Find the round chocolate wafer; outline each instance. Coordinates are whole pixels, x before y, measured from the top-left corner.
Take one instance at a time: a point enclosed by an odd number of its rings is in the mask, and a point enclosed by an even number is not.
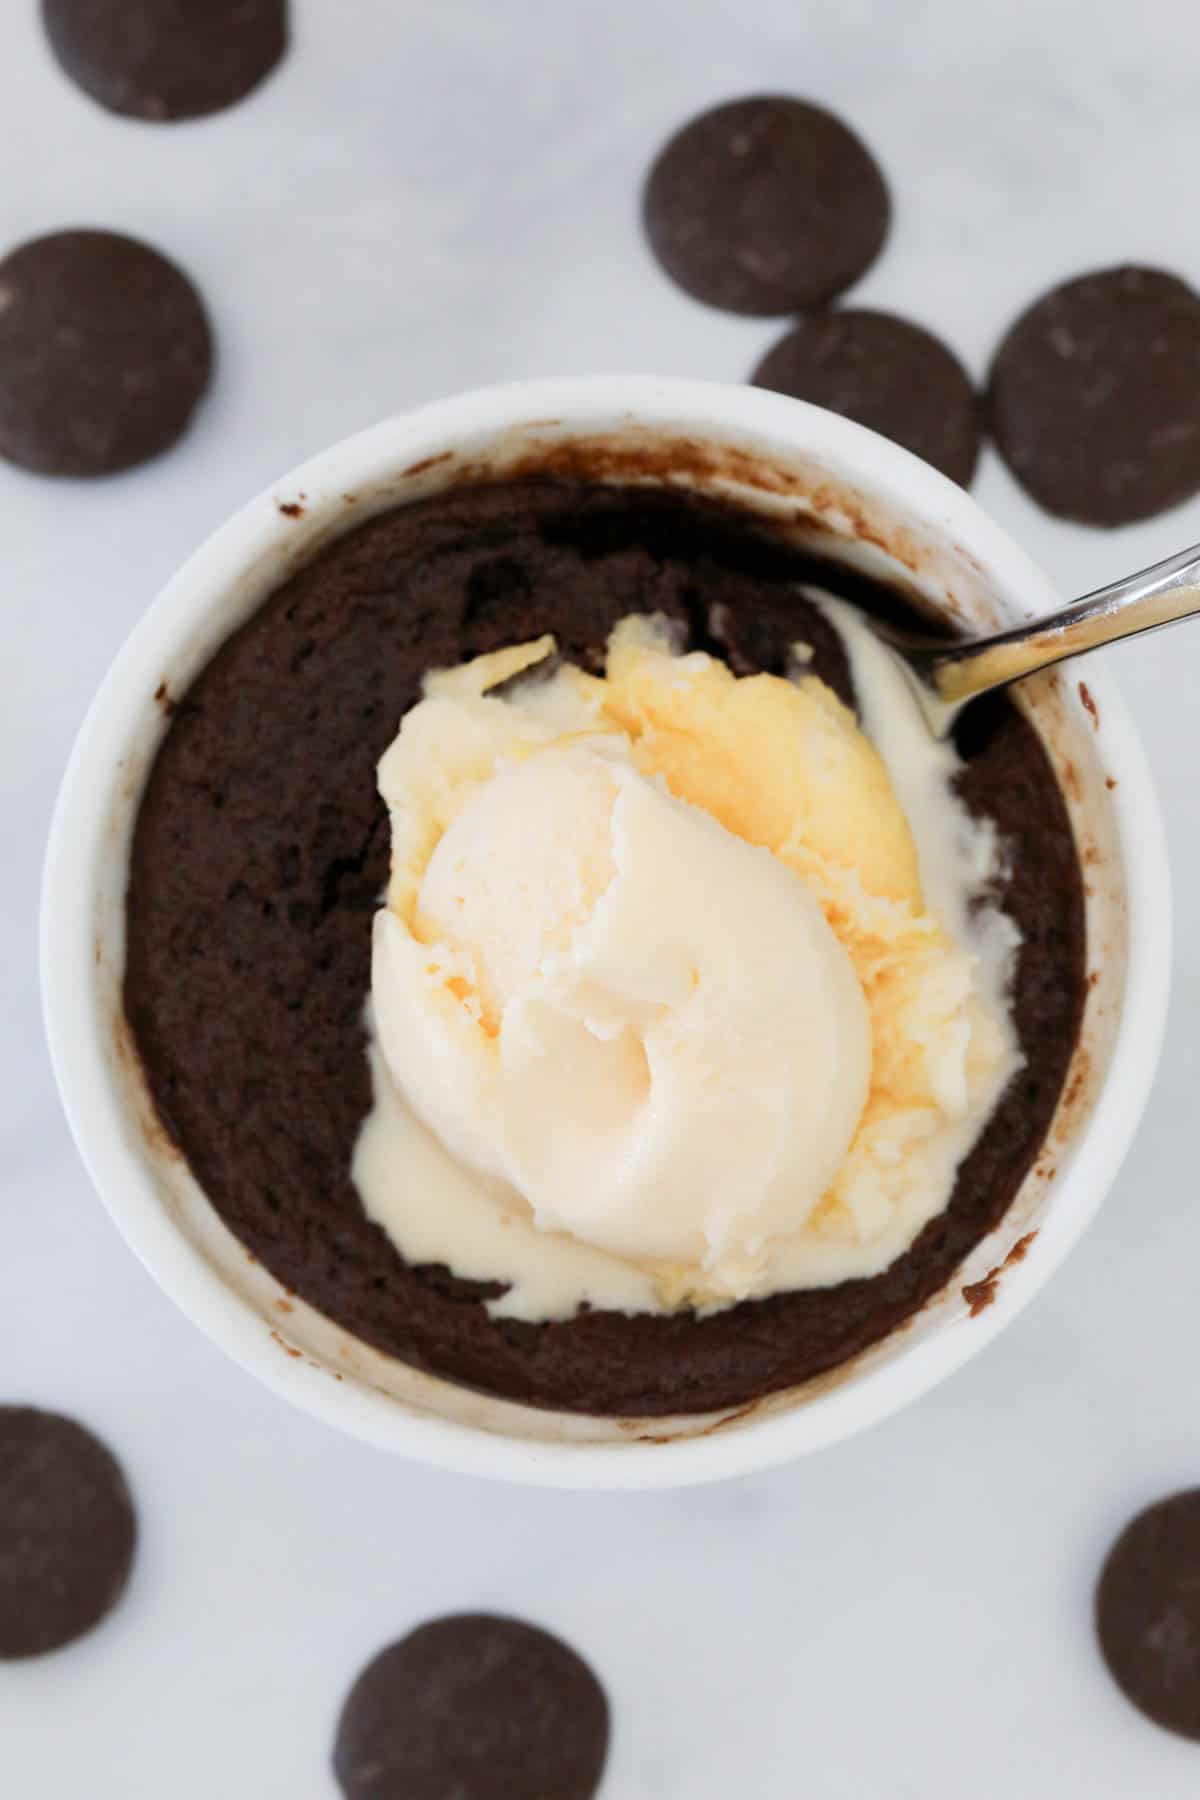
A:
[[[208,114],[234,105],[259,84],[281,59],[287,44],[287,0],[42,0],[43,23],[54,55],[69,78],[98,103],[114,113],[147,121],[178,121]]]
[[[384,1796],[403,1796],[405,1800],[443,1800],[455,1794],[466,1800],[589,1800],[599,1785],[607,1753],[609,1722],[605,1693],[584,1661],[559,1639],[538,1628],[510,1618],[465,1613],[432,1621],[380,1653],[361,1674],[345,1702],[337,1730],[333,1767],[346,1800],[383,1800]]]
[[[28,241],[0,261],[0,455],[25,468],[50,475],[93,476],[119,471],[149,459],[169,447],[182,433],[207,385],[212,364],[212,340],[205,309],[192,283],[172,262],[144,243],[110,231],[67,230]]]
[[[756,96],[718,106],[685,125],[663,148],[652,167],[644,190],[643,219],[650,244],[666,272],[691,295],[713,306],[748,315],[783,314],[825,302],[844,290],[871,265],[883,245],[890,219],[889,193],[877,164],[858,136],[822,107],[785,96]]]
[[[1044,509],[1062,517],[1098,526],[1116,526],[1150,517],[1188,498],[1200,488],[1200,295],[1179,278],[1156,269],[1125,265],[1067,281],[1039,299],[1013,325],[996,354],[989,380],[988,413],[997,445],[1016,478]]]
[[[70,1418],[30,1407],[0,1405],[0,1660],[32,1657],[56,1650],[88,1632],[114,1607],[125,1589],[136,1543],[136,1520],[128,1487],[117,1461],[97,1438]]]
[[[1106,1561],[1096,1590],[1095,1617],[1101,1652],[1114,1679],[1130,1701],[1157,1725],[1200,1742],[1200,1489],[1190,1489],[1158,1502],[1136,1516],[1117,1540]]]
[[[979,410],[972,382],[957,358],[942,342],[923,328],[885,312],[845,309],[805,314],[763,357],[752,376],[753,384],[827,408],[897,442],[964,486],[969,483],[976,467],[980,441]]]

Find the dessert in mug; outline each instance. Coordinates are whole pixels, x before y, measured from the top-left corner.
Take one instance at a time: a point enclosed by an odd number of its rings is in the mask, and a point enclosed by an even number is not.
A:
[[[179,701],[146,784],[134,834],[127,908],[126,1008],[158,1112],[221,1218],[283,1283],[366,1343],[436,1374],[512,1400],[588,1413],[668,1414],[740,1405],[838,1366],[912,1315],[1002,1216],[1046,1136],[1078,1032],[1084,987],[1083,890],[1067,812],[1037,733],[1005,696],[972,707],[953,747],[930,741],[897,667],[861,622],[861,609],[895,614],[904,604],[885,584],[802,550],[735,509],[679,491],[533,478],[459,489],[381,514],[319,550],[221,648]]]

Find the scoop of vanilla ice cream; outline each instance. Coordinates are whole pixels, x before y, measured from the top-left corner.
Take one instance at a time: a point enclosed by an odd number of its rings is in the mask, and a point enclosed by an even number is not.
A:
[[[548,679],[520,679],[554,649],[552,639],[512,647],[431,677],[378,769],[393,828],[391,883],[374,925],[372,1003],[377,1104],[361,1136],[355,1171],[366,1206],[410,1260],[440,1260],[467,1275],[511,1284],[493,1308],[524,1317],[563,1317],[583,1303],[668,1311],[871,1275],[888,1266],[949,1199],[957,1169],[1019,1059],[1004,999],[1012,931],[985,900],[998,849],[956,799],[952,751],[932,753],[902,676],[873,666],[850,624],[838,620],[882,755],[852,714],[818,678],[739,677],[707,654],[678,655],[662,623],[630,618],[614,632],[603,678],[564,665]],[[427,1177],[440,1154],[446,1173],[434,1192]]]
[[[855,972],[813,897],[788,868],[636,771],[618,739],[557,740],[507,761],[473,789],[440,839],[420,881],[411,931],[391,909],[378,915],[373,989],[376,1024],[385,1059],[415,1109],[459,1157],[504,1180],[529,1204],[537,1224],[635,1261],[694,1265],[724,1291],[751,1277],[772,1237],[801,1228],[845,1156],[867,1095],[871,1056],[867,1008]]]

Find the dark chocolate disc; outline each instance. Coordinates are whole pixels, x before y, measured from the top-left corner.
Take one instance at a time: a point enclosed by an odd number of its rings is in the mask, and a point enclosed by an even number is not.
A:
[[[667,143],[652,167],[644,190],[644,225],[655,255],[674,280],[697,299],[726,310],[753,315],[783,314],[828,301],[861,276],[882,249],[890,218],[889,193],[875,159],[852,131],[824,108],[784,96],[760,96],[723,104],[691,121]]]
[[[971,481],[979,451],[979,408],[971,380],[953,353],[928,331],[893,315],[875,310],[817,311],[804,316],[768,352],[754,371],[753,384],[821,406],[870,428],[910,450],[963,486]]]
[[[1159,270],[1129,266],[1089,274],[1059,286],[1034,303],[1011,328],[995,356],[990,377],[988,407],[995,440],[1014,475],[1041,506],[1059,516],[1098,526],[1115,526],[1150,517],[1186,499],[1200,488],[1200,295],[1180,279]]]
[[[159,252],[134,239],[107,231],[69,230],[30,240],[0,261],[0,455],[20,466],[50,475],[93,476],[118,471],[149,459],[169,447],[182,433],[207,385],[212,363],[212,339],[204,306],[188,278]]]
[[[112,1609],[125,1589],[135,1547],[136,1519],[125,1477],[112,1455],[89,1431],[69,1418],[32,1407],[0,1406],[0,1660],[30,1657],[56,1650],[86,1633]]]
[[[42,0],[43,19],[50,45],[64,72],[93,99],[116,114],[152,121],[177,121],[211,113],[234,105],[260,83],[281,59],[287,44],[287,0]]]
[[[581,1658],[557,1638],[540,1629],[509,1618],[465,1614],[442,1618],[422,1626],[378,1655],[359,1676],[345,1703],[337,1730],[333,1767],[346,1800],[578,1800],[589,1800],[599,1785],[608,1749],[608,1708],[604,1691]]]
[[[1130,1701],[1156,1724],[1200,1742],[1200,1489],[1190,1489],[1161,1501],[1136,1516],[1117,1540],[1104,1565],[1096,1593],[1096,1623],[1102,1654],[1114,1679]]]

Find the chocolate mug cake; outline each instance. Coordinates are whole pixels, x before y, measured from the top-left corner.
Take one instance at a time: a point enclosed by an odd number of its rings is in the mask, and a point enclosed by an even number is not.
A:
[[[741,1405],[840,1365],[917,1311],[1001,1217],[1044,1141],[1079,1031],[1085,980],[1082,879],[1064,802],[1036,731],[1007,697],[983,700],[963,717],[943,797],[975,831],[976,890],[962,893],[962,932],[986,917],[992,950],[959,943],[923,901],[938,881],[908,837],[889,773],[858,723],[873,713],[849,619],[856,608],[895,614],[905,603],[882,582],[805,553],[734,510],[687,493],[532,477],[460,488],[382,513],[321,549],[227,639],[178,701],[147,781],[134,831],[127,902],[125,1007],[158,1113],[222,1220],[283,1284],[370,1346],[466,1386],[535,1405],[598,1414],[669,1414]],[[867,867],[890,832],[911,864],[911,895],[869,894],[871,906],[901,907],[937,982],[960,985],[993,952],[992,1012],[971,1053],[986,1073],[974,1107],[881,1097],[922,1028],[923,988],[892,1032],[889,996],[858,924],[846,924],[813,839],[773,848],[745,819],[702,820],[723,855],[746,850],[784,866],[783,930],[817,891],[825,912],[814,924],[868,995],[865,1077],[848,1051],[834,1081],[790,1017],[771,1025],[782,1068],[772,1119],[809,1118],[807,1139],[771,1150],[787,1176],[769,1192],[759,1175],[773,1072],[742,1082],[747,1127],[710,1182],[681,1179],[706,1131],[705,1105],[683,1088],[664,1152],[640,1188],[629,1172],[675,1078],[659,1042],[660,1087],[639,1094],[614,1159],[588,1158],[567,1096],[588,1086],[564,1075],[549,1112],[526,1083],[523,1154],[513,1163],[507,1122],[486,1151],[464,1153],[435,1114],[454,1083],[415,1096],[421,1154],[387,1170],[390,1198],[364,1193],[362,1146],[369,1130],[400,1156],[380,1121],[380,1091],[411,1114],[413,1098],[376,1042],[381,1015],[378,964],[371,1022],[373,920],[397,861],[375,765],[431,708],[473,707],[520,736],[563,701],[564,677],[613,776],[655,812],[648,832],[698,825],[712,771],[689,769],[660,746],[723,731],[741,793],[768,790],[792,729],[829,728],[821,753],[868,759],[876,812],[856,813],[847,856]],[[540,1283],[506,1251],[490,1273],[442,1220],[446,1163],[514,1242],[564,1250],[560,1279]],[[444,965],[432,978],[485,1048],[512,1035]],[[581,741],[577,718],[522,747],[515,771],[548,770]],[[627,717],[639,681],[655,704],[690,685],[691,722]],[[822,1080],[821,1119],[856,1080],[849,1121],[830,1152],[804,1093]],[[748,958],[728,917],[729,964],[699,986],[737,994]],[[749,1010],[712,1014],[705,1029],[760,1027],[774,1005],[760,991]],[[413,1050],[418,1088],[428,1049],[414,1012],[391,1026]],[[677,918],[692,911],[687,846],[670,885]],[[784,989],[810,954],[797,937],[773,965]],[[516,814],[545,886],[540,825]],[[412,792],[392,797],[392,837],[414,817]],[[889,1158],[919,1168],[916,1184],[876,1177]],[[964,1013],[951,1007],[938,1025],[945,1043],[962,1040]],[[659,637],[630,644],[630,622],[649,619]],[[651,929],[669,948],[675,926],[652,911]],[[427,919],[412,940],[440,956]],[[514,761],[507,740],[485,792]],[[720,1243],[712,1220],[724,1210],[735,1221]],[[620,1232],[610,1222],[616,1193],[627,1202]],[[515,651],[552,637],[554,656]],[[623,632],[627,680],[612,672]],[[787,1212],[811,1174],[819,1189]],[[492,1130],[478,1104],[467,1127]],[[534,955],[540,982],[554,945]],[[808,694],[807,724],[788,709]],[[765,726],[778,707],[783,744]],[[837,836],[840,801],[822,829]]]

